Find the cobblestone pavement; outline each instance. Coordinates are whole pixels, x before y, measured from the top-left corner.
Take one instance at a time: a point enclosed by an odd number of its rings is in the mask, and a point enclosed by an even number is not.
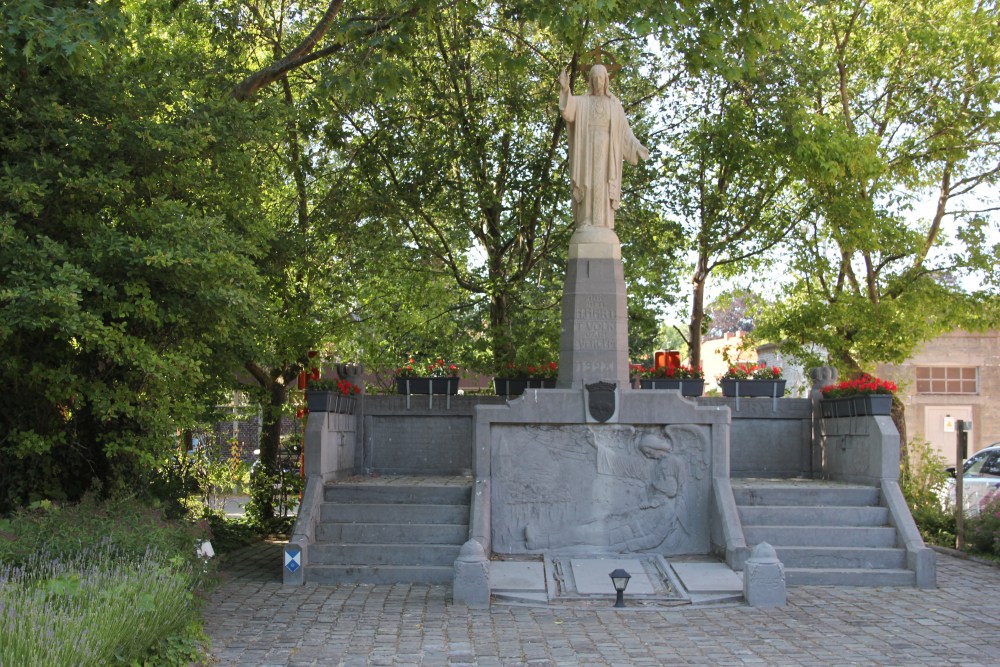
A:
[[[280,582],[281,545],[256,545],[231,556],[223,567],[225,581],[210,593],[204,616],[216,665],[250,666],[347,665],[503,666],[732,665],[925,665],[1000,666],[1000,569],[938,553],[938,590],[926,591],[907,588],[860,589],[812,586],[789,588],[787,607],[763,610],[738,605],[614,610],[608,606],[551,607],[495,604],[490,610],[471,610],[450,604],[450,587],[419,585],[356,585],[284,587]]]

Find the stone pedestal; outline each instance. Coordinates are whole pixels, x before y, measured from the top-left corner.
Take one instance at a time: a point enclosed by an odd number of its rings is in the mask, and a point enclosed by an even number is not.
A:
[[[585,384],[602,381],[616,383],[619,390],[629,387],[627,317],[627,303],[620,243],[613,229],[587,227],[576,231],[571,239],[562,307],[562,325],[560,343],[560,367],[557,388],[582,388]]]
[[[748,604],[753,607],[765,608],[782,606],[786,604],[786,588],[783,565],[777,557],[775,549],[766,542],[762,542],[755,546],[745,564],[744,573],[744,595]]]
[[[489,561],[481,544],[473,539],[469,539],[462,547],[459,556],[454,563],[453,600],[455,604],[476,608],[490,608],[490,598]]]

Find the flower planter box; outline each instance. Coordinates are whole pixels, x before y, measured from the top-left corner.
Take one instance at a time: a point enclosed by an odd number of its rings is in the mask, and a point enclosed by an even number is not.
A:
[[[640,389],[676,390],[680,390],[682,395],[690,397],[702,396],[704,392],[705,379],[639,379]]]
[[[823,418],[832,418],[851,417],[856,416],[857,413],[855,409],[853,396],[848,398],[822,399],[820,403]]]
[[[851,397],[854,404],[855,413],[862,416],[869,415],[873,416],[878,415],[890,415],[892,404],[892,395],[886,394],[869,394]]]
[[[513,396],[520,395],[527,389],[536,388],[555,388],[556,384],[556,379],[526,378],[504,378],[496,377],[494,380],[495,393],[498,395]]]
[[[327,391],[306,391],[307,406],[310,413],[323,412],[331,412],[345,414],[354,414],[356,406],[356,398],[342,395],[337,392]]]
[[[859,395],[833,399],[821,399],[821,406],[822,416],[826,418],[833,418],[863,416],[890,415],[892,403],[892,396],[885,394],[870,394],[868,395]]]
[[[727,397],[767,397],[774,398],[783,397],[785,390],[786,380],[740,380],[724,379],[720,382],[723,395]]]
[[[459,383],[459,378],[453,377],[415,378],[397,378],[397,392],[404,395],[419,394],[434,394],[453,395],[457,394]]]

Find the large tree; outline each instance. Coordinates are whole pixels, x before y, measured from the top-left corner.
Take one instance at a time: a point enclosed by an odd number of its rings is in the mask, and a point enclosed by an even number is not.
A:
[[[200,5],[169,10],[154,3],[56,3],[5,3],[0,8],[0,284],[0,380],[5,388],[0,404],[0,510],[37,497],[77,498],[95,482],[106,491],[138,485],[143,470],[176,445],[177,432],[197,421],[231,383],[233,335],[252,312],[254,273],[250,260],[263,233],[254,214],[257,205],[243,112],[211,101],[220,54],[212,48]]]
[[[809,107],[799,116],[797,157],[803,181],[817,204],[815,214],[800,227],[788,252],[791,281],[786,299],[759,320],[760,332],[800,350],[812,343],[821,344],[841,370],[855,373],[877,361],[900,362],[922,341],[957,326],[976,328],[998,324],[997,245],[987,239],[998,231],[994,200],[1000,169],[1000,61],[997,4],[972,0],[855,0],[844,3],[806,3],[794,42],[800,49],[797,82]],[[971,292],[961,289],[961,280],[978,276],[984,289]]]
[[[706,288],[713,273],[729,279],[766,267],[770,251],[786,238],[809,205],[794,193],[793,139],[789,138],[789,119],[798,99],[787,78],[787,62],[777,53],[757,58],[754,71],[731,81],[712,70],[683,78],[683,86],[674,91],[670,114],[674,120],[666,137],[668,156],[663,203],[683,224],[694,265],[687,336],[691,365],[701,366],[701,339],[704,333]]]
[[[736,75],[747,62],[726,56],[727,49],[739,48],[751,59],[766,46],[764,30],[776,13],[770,3],[712,2],[605,4],[574,2],[557,5],[528,2],[412,2],[401,6],[333,1],[324,8],[286,12],[301,32],[233,89],[237,99],[250,99],[298,72],[307,71],[338,107],[330,111],[337,132],[349,118],[355,139],[337,146],[358,161],[357,180],[370,183],[374,205],[368,217],[405,228],[416,250],[418,271],[444,273],[469,297],[445,308],[483,313],[472,330],[485,332],[478,340],[496,367],[530,347],[533,353],[554,347],[560,258],[567,235],[568,192],[559,172],[563,160],[562,123],[554,108],[554,77],[565,64],[578,65],[584,52],[602,44],[619,56],[628,74],[614,86],[635,114],[664,92],[651,86],[662,75],[648,53],[649,38],[674,43],[691,69],[725,66],[727,75]],[[674,298],[674,268],[680,254],[664,250],[677,245],[676,223],[655,211],[656,204],[631,192],[629,207],[619,214],[626,225],[621,237],[633,257],[626,265],[635,324],[647,321],[653,309]],[[638,193],[648,188],[651,172],[637,173]],[[652,344],[651,334],[634,341],[638,349]],[[355,106],[366,93],[371,99],[362,109]]]

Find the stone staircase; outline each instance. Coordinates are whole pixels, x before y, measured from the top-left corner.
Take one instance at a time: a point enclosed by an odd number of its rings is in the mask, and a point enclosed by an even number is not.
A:
[[[901,548],[896,529],[889,523],[889,510],[881,504],[879,488],[813,480],[771,480],[733,479],[732,486],[747,546],[752,547],[761,542],[771,543],[783,564],[787,585],[890,586],[915,586],[916,573],[906,568],[906,550]]]
[[[315,544],[310,545],[305,581],[324,583],[451,583],[454,563],[462,544],[468,539],[471,489],[471,479],[463,477],[397,477],[365,478],[361,481],[341,482],[325,486]]]

